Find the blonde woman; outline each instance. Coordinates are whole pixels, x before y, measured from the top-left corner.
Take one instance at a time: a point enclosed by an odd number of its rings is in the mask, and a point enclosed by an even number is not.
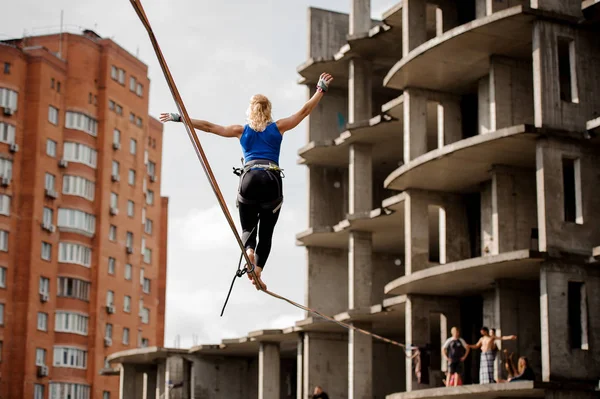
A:
[[[278,219],[283,199],[283,188],[279,165],[280,148],[284,133],[294,128],[313,111],[327,90],[334,77],[324,72],[317,83],[317,90],[311,99],[296,114],[273,122],[271,114],[272,108],[270,101],[263,95],[257,94],[252,97],[247,112],[247,125],[220,126],[203,120],[192,120],[193,128],[223,137],[239,139],[244,157],[244,168],[240,180],[237,200],[242,231],[242,237],[248,256],[255,266],[255,273],[262,287],[266,290],[266,286],[260,278],[271,249],[273,232]],[[181,122],[181,115],[172,113],[164,113],[159,116],[162,122],[174,121]],[[257,281],[251,281],[256,285]]]

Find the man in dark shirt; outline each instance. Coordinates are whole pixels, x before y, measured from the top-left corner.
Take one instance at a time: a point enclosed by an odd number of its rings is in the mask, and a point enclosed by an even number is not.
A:
[[[313,399],[329,399],[329,397],[326,392],[324,392],[322,388],[320,386],[316,386],[314,389]]]

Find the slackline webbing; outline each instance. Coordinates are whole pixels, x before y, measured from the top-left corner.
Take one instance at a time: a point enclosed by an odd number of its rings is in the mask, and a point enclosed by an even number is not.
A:
[[[239,246],[247,265],[253,265],[245,250],[244,245],[233,220],[209,163],[193,126],[189,115],[178,90],[144,10],[140,0],[129,0],[148,34],[162,70],[174,99],[196,153],[215,195]],[[406,357],[413,358],[418,354],[418,351],[411,356],[411,349],[404,344],[381,336],[349,324],[339,321],[334,318],[307,307],[275,293],[265,289],[259,284],[253,269],[246,271],[252,275],[258,285],[257,289],[261,290],[272,297],[282,300],[300,309],[334,323],[349,330],[353,330],[389,344],[403,348]]]

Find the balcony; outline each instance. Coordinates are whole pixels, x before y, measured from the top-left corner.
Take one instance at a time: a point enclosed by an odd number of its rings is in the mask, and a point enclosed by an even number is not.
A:
[[[545,260],[545,255],[536,251],[524,250],[519,250],[496,255],[479,257],[432,267],[404,276],[392,281],[385,286],[385,293],[391,295],[415,294],[461,296],[484,291],[492,288],[497,280],[506,278],[528,280],[535,280],[539,279],[540,264]]]
[[[386,396],[386,399],[434,399],[438,398],[442,399],[488,399],[511,398],[545,398],[545,384],[531,381],[522,381],[520,382],[479,385],[469,385],[454,387],[446,387],[420,390],[409,392],[391,394]]]

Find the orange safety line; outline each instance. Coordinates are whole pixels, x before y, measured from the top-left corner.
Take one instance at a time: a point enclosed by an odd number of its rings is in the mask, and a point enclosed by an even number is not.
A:
[[[168,67],[156,38],[145,13],[140,0],[129,0],[147,31],[157,57],[177,106],[187,131],[207,177],[239,246],[248,265],[252,264],[245,250],[242,240],[238,233],[221,191],[202,147],[193,127],[191,120]],[[265,289],[260,284],[258,289],[273,297],[282,300],[298,308],[339,325],[347,329],[356,331],[392,345],[398,346],[403,348],[407,357],[412,358],[416,357],[418,352],[412,355],[408,355],[410,350],[406,345],[354,326],[334,319],[315,310],[305,306]],[[253,270],[248,271],[255,279],[256,276]]]

